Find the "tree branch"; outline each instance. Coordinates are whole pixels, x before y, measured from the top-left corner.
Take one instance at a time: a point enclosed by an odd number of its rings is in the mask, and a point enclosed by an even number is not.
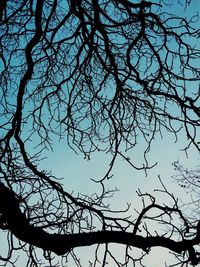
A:
[[[200,240],[200,226],[197,227],[197,234],[193,239],[189,240],[176,241],[162,236],[140,236],[129,232],[119,231],[101,231],[85,233],[69,234],[51,234],[38,227],[34,227],[20,210],[19,202],[13,191],[0,183],[0,199],[1,227],[6,225],[8,230],[19,239],[24,242],[42,249],[48,251],[54,252],[58,255],[64,255],[72,249],[77,247],[108,243],[116,243],[135,247],[146,251],[150,248],[158,246],[168,249],[178,254],[188,250],[191,262],[197,264],[200,260],[196,256],[194,248],[195,245],[199,244]]]

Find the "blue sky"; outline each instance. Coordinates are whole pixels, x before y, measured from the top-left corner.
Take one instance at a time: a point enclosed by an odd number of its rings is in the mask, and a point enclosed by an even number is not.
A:
[[[105,182],[106,187],[110,189],[118,188],[120,191],[115,193],[115,195],[109,200],[110,204],[113,209],[125,209],[127,203],[131,203],[131,209],[136,208],[141,211],[142,205],[141,199],[137,196],[136,192],[138,188],[143,192],[148,192],[157,196],[159,203],[166,203],[170,200],[154,192],[154,189],[160,188],[161,186],[158,176],[159,175],[169,191],[174,193],[179,198],[190,202],[190,195],[177,184],[171,177],[175,173],[172,166],[172,162],[178,160],[187,167],[193,168],[199,165],[199,154],[192,146],[188,151],[188,158],[182,150],[185,145],[186,137],[183,131],[179,133],[177,143],[173,136],[164,130],[162,140],[158,135],[152,144],[152,148],[148,155],[148,159],[151,164],[158,163],[154,168],[148,171],[147,175],[142,171],[138,171],[132,168],[123,159],[118,158],[112,171],[113,178]],[[62,182],[66,191],[70,192],[86,194],[91,194],[100,192],[101,188],[99,184],[92,182],[91,178],[98,180],[105,175],[111,156],[101,152],[95,152],[89,161],[84,159],[82,154],[76,154],[67,147],[67,142],[64,137],[60,142],[54,141],[54,151],[49,150],[45,152],[46,159],[41,162],[39,168],[46,170],[51,170],[56,177],[63,177]],[[144,262],[148,262],[148,267],[159,267],[164,266],[163,261],[169,258],[170,261],[174,259],[165,250],[158,248],[154,248]],[[142,156],[142,151],[143,143],[136,148],[129,152],[130,156],[139,163]],[[94,252],[88,248],[77,249],[81,258],[85,258],[86,263]],[[189,9],[185,10],[187,17],[199,10],[200,12],[200,5],[194,0]],[[173,10],[169,7],[167,11],[182,15],[185,9],[179,7]],[[117,255],[121,258],[121,246],[112,245]],[[31,145],[35,145],[34,140]],[[34,149],[31,146],[30,150]],[[111,267],[112,265],[107,265]]]
[[[172,135],[164,131],[163,139],[158,137],[152,144],[152,149],[147,157],[152,164],[158,162],[157,166],[148,171],[148,176],[142,171],[137,171],[133,169],[122,159],[118,159],[113,169],[113,178],[105,182],[107,188],[113,188],[117,187],[121,190],[116,193],[110,201],[111,205],[114,209],[121,209],[125,208],[127,202],[132,204],[132,207],[141,208],[141,201],[136,194],[136,190],[140,188],[142,192],[148,192],[156,195],[153,190],[161,187],[158,174],[170,192],[174,193],[177,197],[186,201],[190,201],[190,195],[177,184],[171,177],[175,172],[172,166],[172,162],[178,160],[187,167],[193,168],[199,165],[199,154],[195,149],[191,147],[188,152],[188,158],[184,152],[180,150],[184,148],[186,137],[182,131],[179,135],[177,143]],[[82,155],[77,155],[72,151],[68,149],[65,150],[67,140],[63,139],[60,143],[57,143],[53,152],[49,152],[48,159],[41,163],[41,168],[50,168],[56,176],[64,177],[63,183],[65,188],[68,192],[72,191],[76,193],[91,194],[100,190],[99,185],[94,183],[89,179],[94,178],[99,179],[104,175],[108,167],[109,156],[102,153],[94,153],[89,161],[83,159]],[[145,260],[149,267],[159,267],[164,266],[165,259],[172,263],[174,258],[164,249],[158,248],[154,248],[150,254]],[[185,11],[187,17],[200,10],[200,5],[196,6],[196,1],[193,1],[189,9]],[[80,256],[89,260],[92,252],[87,247],[80,250]],[[172,10],[169,8],[169,12],[181,15],[185,12],[180,6]],[[129,153],[134,158],[140,157],[141,151],[139,148]],[[112,245],[118,256],[121,252],[121,246]],[[163,203],[168,201],[165,197],[158,196],[158,202]]]

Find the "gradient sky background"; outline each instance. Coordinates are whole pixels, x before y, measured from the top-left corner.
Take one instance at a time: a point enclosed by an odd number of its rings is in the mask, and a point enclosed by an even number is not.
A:
[[[136,192],[139,188],[142,192],[146,192],[154,194],[154,189],[161,188],[161,185],[157,175],[159,175],[169,191],[175,194],[175,196],[186,201],[190,202],[190,193],[181,188],[171,177],[175,172],[172,166],[172,162],[178,160],[185,166],[189,168],[194,168],[199,165],[199,161],[200,157],[198,152],[192,147],[188,150],[188,159],[182,150],[185,146],[186,136],[181,132],[176,143],[175,138],[164,131],[162,140],[159,136],[152,144],[152,148],[147,158],[151,164],[158,163],[154,168],[148,171],[147,177],[143,171],[136,171],[122,159],[118,159],[112,171],[113,176],[110,180],[105,182],[107,188],[112,189],[116,187],[120,190],[110,200],[111,208],[119,210],[126,208],[126,203],[131,203],[132,209],[136,208],[140,210],[142,206],[141,199],[137,196]],[[51,170],[56,177],[63,177],[64,188],[69,192],[88,194],[92,194],[101,190],[100,185],[91,181],[91,178],[98,179],[102,178],[108,168],[110,156],[103,153],[94,153],[89,161],[85,160],[81,154],[76,154],[67,147],[67,141],[64,139],[59,142],[57,140],[54,145],[54,151],[46,151],[47,158],[39,164],[42,170]],[[149,267],[163,267],[165,260],[173,261],[173,257],[166,250],[159,248],[154,248],[148,257],[146,257],[144,262]],[[91,259],[92,250],[86,247],[76,250],[80,251],[79,256],[83,258],[83,262],[88,266],[87,262]],[[200,1],[194,0],[189,8],[185,11],[186,16],[190,16],[200,10]],[[130,157],[138,159],[141,157],[141,151],[138,147],[130,152]],[[175,9],[173,5],[173,10],[170,9],[165,11],[173,12],[174,14],[183,15],[184,7],[181,10],[180,6]],[[112,245],[116,253],[120,258],[121,250],[121,246]],[[160,203],[164,203],[168,200],[158,195]],[[112,267],[112,263],[107,266]]]
[[[121,190],[116,193],[110,201],[112,209],[126,209],[126,203],[131,203],[133,208],[141,209],[141,199],[137,196],[136,191],[139,187],[142,192],[148,192],[156,195],[153,190],[161,187],[158,174],[169,191],[175,194],[175,196],[188,202],[192,199],[190,193],[181,188],[172,177],[175,173],[173,169],[172,162],[179,160],[185,167],[192,168],[199,166],[199,161],[200,157],[198,152],[193,148],[188,150],[188,158],[182,150],[185,145],[186,137],[181,131],[178,142],[175,142],[175,138],[165,131],[162,139],[157,136],[157,139],[153,142],[151,151],[148,156],[149,162],[153,163],[159,162],[153,169],[148,171],[148,175],[146,178],[144,171],[137,171],[130,167],[123,159],[118,159],[112,172],[113,178],[106,182],[107,187],[111,189],[116,187]],[[41,163],[41,168],[48,169],[52,169],[52,173],[56,175],[64,178],[63,182],[66,190],[69,192],[79,192],[85,194],[91,194],[100,190],[100,186],[91,181],[92,178],[100,179],[105,173],[108,167],[109,160],[109,156],[102,153],[94,153],[90,161],[84,160],[82,155],[77,155],[69,149],[66,149],[66,141],[64,138],[61,142],[56,144],[54,152],[49,152],[48,158]],[[172,263],[174,259],[165,249],[158,248],[154,248],[150,254],[144,260],[148,267],[160,267],[164,266],[164,262]],[[165,10],[176,14],[190,16],[200,11],[200,1],[194,1],[186,11],[178,5],[177,9],[173,9]],[[84,258],[86,263],[91,257],[91,250],[87,248],[76,249],[80,252],[80,257]],[[134,158],[140,157],[140,150],[136,149],[129,154]],[[121,246],[113,245],[114,250],[116,250],[116,254],[120,256],[121,250]],[[160,203],[166,203],[166,199],[158,196]],[[112,263],[107,266],[112,267]]]

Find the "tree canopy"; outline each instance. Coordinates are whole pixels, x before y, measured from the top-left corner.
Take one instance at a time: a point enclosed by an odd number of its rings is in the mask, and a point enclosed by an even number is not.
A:
[[[177,141],[181,134],[185,139],[185,153],[192,147],[199,152],[200,98],[199,79],[200,75],[199,62],[200,55],[199,40],[200,33],[198,13],[186,16],[179,11],[180,7],[186,11],[193,2],[188,0],[167,2],[163,0],[149,1],[117,0],[2,0],[0,7],[0,66],[1,70],[0,83],[0,208],[0,228],[5,233],[8,252],[0,257],[0,261],[6,266],[16,266],[15,251],[21,251],[27,254],[27,266],[44,266],[43,261],[48,261],[49,266],[67,266],[67,261],[71,258],[76,266],[81,266],[81,262],[76,255],[76,248],[84,246],[96,245],[96,252],[89,266],[106,266],[111,259],[113,266],[134,266],[141,263],[142,259],[152,247],[160,246],[170,250],[177,256],[177,262],[180,266],[199,263],[200,224],[198,220],[187,218],[179,207],[177,199],[161,182],[162,188],[159,192],[171,199],[171,206],[158,204],[151,194],[138,192],[143,201],[143,209],[131,217],[124,213],[111,210],[104,202],[113,193],[105,188],[104,183],[109,179],[117,157],[123,159],[135,169],[147,171],[155,165],[149,163],[147,154],[154,148],[154,140],[165,132],[174,136]],[[67,191],[60,180],[52,170],[42,170],[40,163],[46,155],[48,150],[54,150],[56,141],[66,139],[66,148],[83,155],[88,160],[98,151],[111,156],[108,169],[98,182],[102,192],[91,196],[76,195]],[[123,263],[118,262],[110,247],[110,243],[124,244],[125,258]],[[152,221],[167,226],[163,233],[151,232]],[[142,150],[143,158],[139,166],[134,154],[138,146]],[[133,248],[141,249],[142,253],[139,257],[134,257]],[[98,259],[98,252],[103,256]],[[186,180],[182,172],[181,177]]]

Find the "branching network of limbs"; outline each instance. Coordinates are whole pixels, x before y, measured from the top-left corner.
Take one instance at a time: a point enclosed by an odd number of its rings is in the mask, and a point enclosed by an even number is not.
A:
[[[27,252],[27,266],[43,266],[42,258],[51,266],[64,266],[70,258],[78,266],[82,266],[74,248],[83,246],[96,245],[96,252],[89,266],[105,266],[108,261],[112,261],[116,266],[122,266],[113,252],[110,244],[115,243],[125,245],[124,266],[142,264],[142,260],[152,247],[159,246],[169,249],[176,255],[178,264],[182,265],[196,264],[200,262],[198,247],[200,240],[200,229],[198,221],[190,221],[186,219],[179,208],[177,199],[163,186],[159,193],[165,194],[173,201],[171,206],[157,204],[153,196],[137,192],[143,201],[143,207],[136,215],[136,219],[130,217],[131,207],[123,212],[111,211],[104,202],[113,192],[105,189],[104,181],[111,176],[111,171],[117,158],[124,158],[134,169],[145,170],[153,167],[148,161],[148,153],[153,146],[154,139],[166,132],[172,133],[177,141],[180,132],[185,135],[187,142],[185,150],[192,146],[199,150],[199,137],[200,111],[199,106],[200,90],[197,82],[199,78],[198,60],[200,53],[198,46],[199,29],[195,26],[199,19],[197,15],[187,19],[167,12],[168,5],[163,1],[101,0],[3,0],[0,6],[0,66],[1,70],[0,83],[1,88],[0,97],[0,228],[7,233],[8,253],[0,256],[1,264],[15,266],[16,251]],[[50,172],[41,170],[40,163],[48,149],[54,149],[54,141],[58,139],[66,138],[66,145],[76,152],[81,152],[87,160],[97,151],[109,153],[112,157],[108,170],[99,182],[102,187],[102,194],[89,196],[70,194],[61,186],[61,181]],[[128,155],[141,145],[143,149],[143,159],[140,165]],[[168,230],[159,233],[149,230],[148,221],[167,226]],[[133,247],[141,249],[143,254],[136,259],[131,251]],[[61,263],[56,263],[55,255],[61,255]],[[191,1],[181,1],[187,7]],[[181,224],[176,224],[178,218]]]

